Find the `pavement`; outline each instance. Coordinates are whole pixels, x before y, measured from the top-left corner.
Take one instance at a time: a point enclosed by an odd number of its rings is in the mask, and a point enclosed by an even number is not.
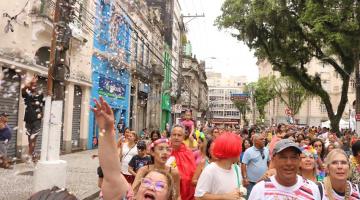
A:
[[[98,179],[96,170],[99,165],[98,158],[92,159],[91,155],[97,154],[97,150],[89,150],[63,155],[61,156],[61,160],[67,161],[67,167],[66,188],[79,199],[82,200],[96,199],[99,189],[97,185],[97,181]],[[36,168],[36,164],[32,163],[15,163],[12,169],[6,169],[0,168],[0,200],[27,200],[33,193],[34,171]]]

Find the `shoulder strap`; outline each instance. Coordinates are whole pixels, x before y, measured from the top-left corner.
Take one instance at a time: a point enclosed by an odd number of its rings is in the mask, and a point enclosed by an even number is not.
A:
[[[319,200],[322,200],[323,196],[323,187],[321,183],[320,182],[316,182],[317,185],[320,193],[320,197],[321,199]]]
[[[136,144],[131,148],[130,148],[124,156],[121,157],[124,158],[125,158],[136,145]],[[126,143],[126,145],[127,145],[127,144]]]
[[[234,168],[237,176],[237,185],[239,189],[240,187],[240,181],[238,169],[236,164],[234,164]]]

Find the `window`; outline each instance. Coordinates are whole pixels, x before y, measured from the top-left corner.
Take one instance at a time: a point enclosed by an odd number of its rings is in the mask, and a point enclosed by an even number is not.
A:
[[[327,110],[325,104],[321,103],[320,106],[320,112],[323,113],[327,113]]]

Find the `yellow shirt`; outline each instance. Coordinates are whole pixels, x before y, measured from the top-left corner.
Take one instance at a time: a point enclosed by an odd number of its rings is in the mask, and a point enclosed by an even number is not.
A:
[[[197,149],[198,144],[196,140],[197,139],[194,139],[191,146],[190,145],[191,143],[189,139],[184,140],[183,142],[186,146],[187,147],[191,149]]]

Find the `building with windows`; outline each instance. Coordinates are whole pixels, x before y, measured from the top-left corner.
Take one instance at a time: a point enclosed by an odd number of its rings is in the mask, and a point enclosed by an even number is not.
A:
[[[174,113],[172,107],[176,104],[179,99],[181,94],[179,81],[181,64],[182,43],[181,43],[183,34],[185,34],[185,29],[183,21],[181,15],[181,8],[180,4],[178,0],[146,0],[149,6],[158,8],[160,12],[162,22],[164,26],[164,40],[165,44],[164,53],[164,78],[162,86],[161,103],[161,118],[160,129],[163,130],[169,125],[171,126],[175,120],[178,115]]]
[[[27,153],[28,143],[27,135],[25,133],[25,123],[24,121],[25,107],[23,99],[21,95],[21,89],[35,74],[39,77],[37,90],[42,90],[46,95],[46,87],[52,35],[53,27],[53,17],[55,6],[54,1],[49,0],[35,1],[19,0],[17,1],[0,1],[0,12],[5,15],[0,20],[1,33],[0,31],[0,112],[7,112],[9,115],[9,125],[12,130],[12,138],[9,144],[8,152],[10,156],[15,156],[20,157]],[[63,103],[63,112],[60,143],[61,142],[60,148],[63,153],[69,153],[76,150],[82,149],[86,149],[88,136],[88,123],[90,91],[92,86],[91,73],[91,60],[93,44],[93,26],[94,4],[87,0],[76,1],[75,8],[75,21],[68,25],[72,30],[68,47],[64,61],[66,66],[64,86],[65,86],[65,95]],[[41,133],[37,138],[36,151],[40,153],[42,138]],[[16,20],[10,19],[16,15]]]
[[[182,109],[182,113],[184,113],[186,109],[192,109],[193,119],[202,123],[205,123],[206,119],[206,112],[208,109],[208,103],[207,105],[208,97],[208,86],[206,82],[207,78],[205,70],[205,61],[198,61],[196,57],[192,54],[191,50],[187,51],[189,52],[184,52],[182,59],[183,63],[182,62],[181,73],[182,77],[181,78],[181,96],[180,100]],[[190,48],[186,48],[191,44],[189,43],[185,46],[184,50],[188,49]]]
[[[92,76],[93,86],[91,92],[91,98],[97,98],[101,95],[108,102],[114,113],[115,119],[117,123],[121,123],[123,127],[128,127],[129,123],[130,108],[129,101],[131,85],[130,86],[131,42],[131,23],[128,17],[117,2],[118,1],[99,1],[96,8],[96,15],[94,45],[94,52],[92,58]],[[88,148],[97,148],[97,139],[99,135],[99,130],[97,126],[93,112],[91,112],[89,116],[89,131]],[[93,100],[90,105],[94,106]]]
[[[337,72],[335,72],[331,66],[328,66],[321,62],[315,59],[314,58],[311,62],[306,65],[309,73],[312,74],[318,73],[322,81],[322,84],[325,90],[329,93],[333,108],[336,113],[338,105],[340,101],[342,80],[341,79]],[[294,116],[294,122],[298,124],[306,124],[312,126],[317,126],[321,125],[321,122],[327,121],[328,117],[326,108],[319,97],[314,96],[309,98],[305,101],[300,109],[299,113]],[[284,103],[280,101],[280,98],[275,98],[269,102],[265,109],[266,113],[265,119],[267,124],[280,123],[287,123],[287,117],[285,113],[286,107]],[[354,76],[352,76],[348,92],[348,103],[345,108],[343,115],[343,120],[349,121],[350,116],[353,111],[353,103],[355,99],[355,89]],[[258,62],[259,74],[259,78],[273,75],[277,77],[280,76],[279,72],[273,71],[272,66],[267,60],[262,60],[264,61]]]
[[[233,103],[230,98],[232,94],[240,94],[244,92],[244,89],[247,83],[247,79],[246,76],[240,76],[224,77],[221,73],[211,72],[207,72],[207,83],[209,88],[208,93],[208,101],[209,113],[208,117],[210,122],[215,125],[225,126],[229,126],[240,125],[241,122],[240,117],[240,112]]]
[[[149,5],[145,0],[130,2],[126,0],[121,0],[123,7],[131,18],[133,28],[131,42],[131,52],[133,52],[130,67],[131,76],[130,115],[129,124],[130,128],[138,133],[144,128],[148,128],[151,130],[160,128],[160,119],[161,107],[160,103],[161,83],[164,78],[164,74],[162,57],[164,53],[164,30],[161,18],[161,11],[158,7]]]

